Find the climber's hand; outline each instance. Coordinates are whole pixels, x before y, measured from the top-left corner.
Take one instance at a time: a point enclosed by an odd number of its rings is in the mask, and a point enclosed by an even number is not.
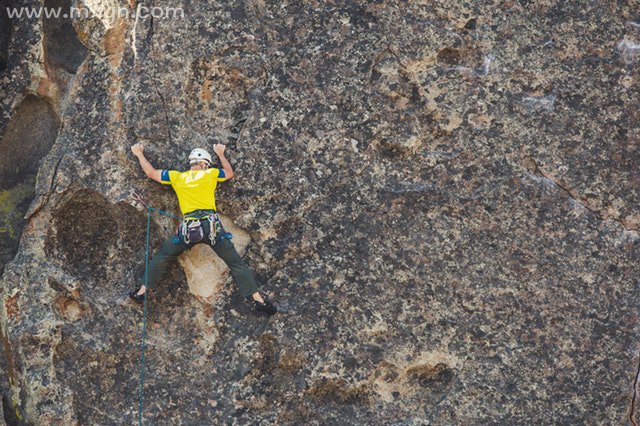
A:
[[[229,161],[224,155],[225,150],[226,146],[222,144],[215,144],[213,147],[214,151],[218,157],[226,178],[227,180],[232,178],[234,175],[233,169]]]
[[[141,155],[143,155],[144,147],[141,143],[137,143],[131,146],[131,150],[136,157],[138,157]]]
[[[223,156],[226,148],[227,147],[223,144],[215,144],[213,147],[214,152],[219,156]]]

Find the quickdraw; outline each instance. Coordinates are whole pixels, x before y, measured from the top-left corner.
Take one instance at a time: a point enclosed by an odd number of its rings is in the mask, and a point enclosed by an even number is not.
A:
[[[222,233],[223,230],[220,218],[217,213],[213,213],[208,216],[209,223],[210,227],[209,226],[210,232],[209,237],[212,245],[216,244],[218,240],[218,236]]]

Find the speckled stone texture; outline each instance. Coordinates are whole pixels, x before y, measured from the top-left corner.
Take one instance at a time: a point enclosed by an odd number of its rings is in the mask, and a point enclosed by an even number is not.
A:
[[[1,386],[6,420],[35,424],[129,424],[137,421],[142,311],[125,299],[144,271],[145,208],[133,200],[134,191],[155,207],[176,212],[172,191],[146,179],[128,148],[139,140],[155,167],[184,169],[190,148],[224,142],[237,176],[218,190],[219,209],[250,237],[245,258],[282,312],[270,318],[258,315],[241,299],[226,272],[212,278],[212,291],[186,284],[198,264],[189,252],[150,296],[144,419],[149,424],[435,424],[624,424],[640,421],[635,385],[639,365],[638,276],[640,217],[640,2],[636,1],[317,1],[134,1],[80,0],[78,5],[103,15],[71,23],[14,20],[0,70],[0,134],[2,138],[28,94],[48,102],[60,123],[51,149],[40,159],[33,197],[15,258],[4,267],[0,311],[3,351]],[[101,11],[115,5],[176,6],[184,11],[184,19],[138,18],[107,19]],[[154,251],[176,226],[171,219],[153,215],[151,243]],[[59,47],[85,45],[84,59]]]

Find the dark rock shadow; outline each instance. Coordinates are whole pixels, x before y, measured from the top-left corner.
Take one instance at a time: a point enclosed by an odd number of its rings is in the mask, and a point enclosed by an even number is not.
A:
[[[60,10],[60,17],[43,17],[44,41],[45,52],[47,64],[55,68],[63,69],[70,74],[74,74],[87,55],[88,51],[78,38],[71,20],[68,16],[65,19],[64,15],[69,13],[71,4],[70,0],[46,0],[44,7],[50,10]]]
[[[26,222],[23,218],[34,195],[35,189],[35,178],[42,159],[46,156],[55,141],[60,124],[51,107],[45,100],[32,96],[28,96],[17,109],[7,128],[6,132],[0,141],[0,210],[0,244],[0,273],[6,263],[11,260],[16,253],[22,230]]]
[[[12,1],[3,0],[0,4],[0,73],[6,71],[8,64],[9,51],[8,52],[13,26],[7,12],[6,8],[12,6]]]

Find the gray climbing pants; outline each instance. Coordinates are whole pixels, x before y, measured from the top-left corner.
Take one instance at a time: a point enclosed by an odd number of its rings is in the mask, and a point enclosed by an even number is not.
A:
[[[209,222],[203,219],[202,224],[205,235],[204,239],[197,243],[192,242],[187,244],[180,235],[174,236],[166,240],[152,260],[149,267],[148,280],[148,287],[153,288],[158,284],[168,267],[175,262],[179,255],[195,246],[197,244],[207,244],[211,246],[211,242],[209,238]],[[231,274],[238,287],[240,292],[243,297],[247,297],[258,291],[258,287],[255,280],[252,272],[237,252],[232,242],[227,238],[221,238],[213,247],[214,252],[223,260],[230,269]]]

